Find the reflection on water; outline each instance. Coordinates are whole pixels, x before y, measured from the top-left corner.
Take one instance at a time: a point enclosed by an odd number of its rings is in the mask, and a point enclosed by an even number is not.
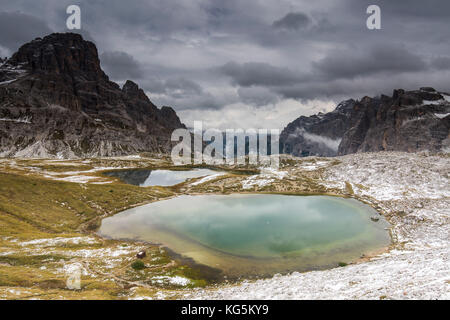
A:
[[[106,172],[104,173],[105,175],[118,178],[124,182],[130,184],[143,187],[152,186],[171,186],[185,181],[188,179],[196,178],[216,174],[219,172],[208,169],[196,169],[183,171],[161,170],[152,170],[132,169],[130,170],[121,170]]]
[[[269,275],[279,272],[302,271],[334,266],[339,262],[357,259],[363,254],[389,245],[390,237],[385,228],[390,225],[382,218],[376,223],[369,218],[376,213],[372,208],[355,200],[324,196],[245,195],[244,194],[229,195],[181,196],[173,199],[161,201],[128,210],[109,218],[103,220],[99,233],[108,237],[138,239],[166,245],[175,252],[194,259],[198,263],[221,269],[226,274],[233,277],[260,275]]]

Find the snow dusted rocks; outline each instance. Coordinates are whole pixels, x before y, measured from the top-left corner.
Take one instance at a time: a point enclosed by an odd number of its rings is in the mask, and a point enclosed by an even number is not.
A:
[[[280,171],[270,167],[263,167],[260,169],[261,173],[256,175],[253,175],[242,181],[242,189],[250,189],[256,186],[261,188],[277,180],[281,180],[286,177],[288,173],[284,171]]]
[[[224,175],[226,174],[224,173],[216,173],[218,174],[209,175],[202,178],[192,183],[191,182],[191,186],[194,186],[202,184],[215,179]]]
[[[203,299],[207,298],[216,299],[450,299],[450,238],[450,191],[449,184],[450,160],[448,154],[432,156],[425,154],[414,154],[391,152],[355,154],[337,158],[342,163],[327,167],[324,172],[324,184],[345,189],[345,181],[351,184],[355,195],[379,207],[393,225],[391,232],[395,241],[390,250],[363,262],[329,270],[277,275],[270,279],[258,280],[253,282],[247,281],[237,285],[227,285],[212,289],[198,289],[191,293],[184,294],[185,298]]]

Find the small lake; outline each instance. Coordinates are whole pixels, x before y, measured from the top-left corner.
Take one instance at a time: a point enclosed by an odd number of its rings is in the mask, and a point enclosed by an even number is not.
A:
[[[208,169],[179,170],[159,170],[131,169],[129,170],[119,170],[106,172],[102,173],[107,176],[119,178],[123,182],[134,185],[143,187],[152,186],[172,186],[183,182],[189,179],[212,175],[216,174],[221,172]]]
[[[178,254],[191,258],[197,263],[218,269],[229,278],[270,276],[276,273],[282,273],[320,269],[337,266],[341,262],[349,262],[390,245],[389,224],[373,208],[353,199],[325,196],[296,196],[261,194],[234,194],[232,195],[215,195],[181,196],[130,209],[103,220],[99,231],[100,235],[118,239],[133,239],[163,244]],[[377,222],[370,220],[373,215],[380,217]]]

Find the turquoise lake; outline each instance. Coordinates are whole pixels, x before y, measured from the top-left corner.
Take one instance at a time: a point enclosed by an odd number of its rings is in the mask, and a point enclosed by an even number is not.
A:
[[[220,269],[223,274],[233,277],[256,277],[296,271],[303,271],[333,267],[342,262],[351,262],[364,255],[381,250],[390,244],[389,225],[373,208],[353,199],[325,196],[296,196],[261,194],[235,194],[231,195],[215,195],[181,196],[130,209],[102,221],[99,234],[116,239],[133,239],[162,244],[177,253],[193,259],[197,263]],[[374,214],[380,217],[376,222],[370,219]]]

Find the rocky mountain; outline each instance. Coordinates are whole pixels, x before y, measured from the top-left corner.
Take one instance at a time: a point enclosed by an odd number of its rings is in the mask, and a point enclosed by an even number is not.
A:
[[[325,114],[321,113],[309,117],[301,116],[287,126],[282,132],[280,138],[282,152],[300,156],[316,155],[321,156],[332,156],[363,152],[390,151],[404,151],[408,152],[425,151],[437,152],[442,151],[450,151],[450,94],[439,92],[429,87],[424,87],[414,91],[394,90],[392,96],[365,97],[360,100],[347,100],[340,103],[334,111]]]
[[[24,45],[9,59],[0,63],[0,156],[69,157],[112,156],[131,154],[141,152],[169,152],[171,147],[170,136],[173,130],[184,126],[172,108],[168,107],[157,108],[134,82],[128,80],[122,87],[111,81],[101,68],[96,46],[92,42],[86,41],[78,34],[68,33],[55,33],[42,38],[38,38]]]

